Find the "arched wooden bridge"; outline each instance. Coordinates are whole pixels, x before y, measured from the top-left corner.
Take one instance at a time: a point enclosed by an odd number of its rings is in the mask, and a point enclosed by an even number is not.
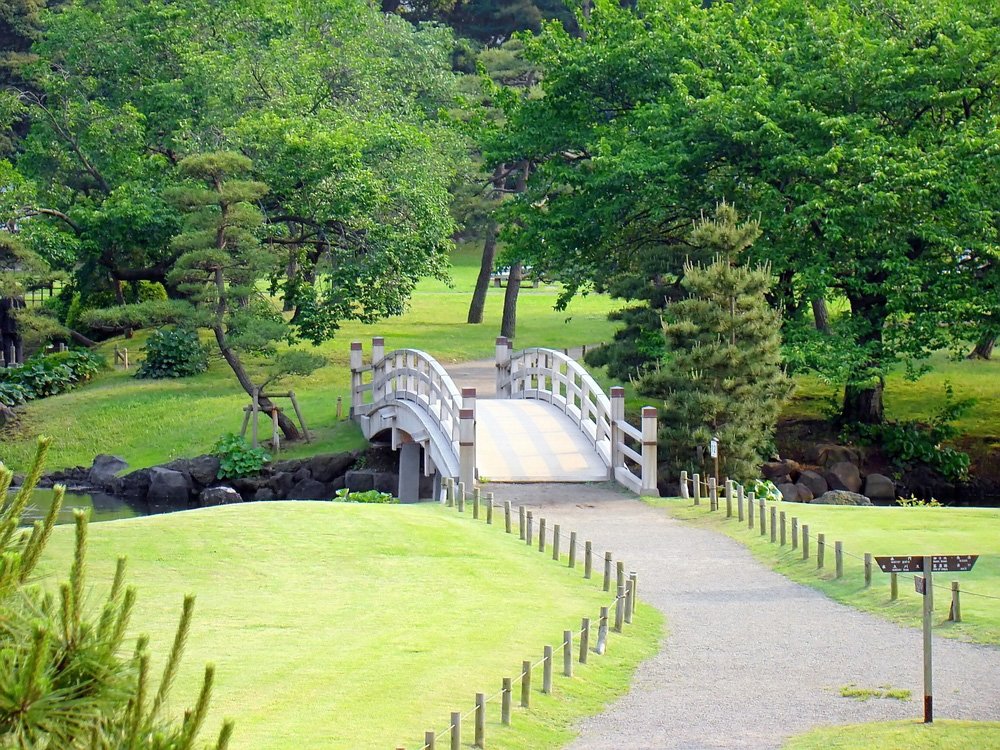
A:
[[[613,388],[607,396],[580,363],[565,354],[551,349],[529,348],[515,353],[506,337],[497,338],[495,393],[478,393],[476,388],[459,386],[435,358],[420,350],[402,349],[386,353],[383,338],[373,338],[370,363],[366,364],[361,342],[351,343],[352,415],[368,439],[390,439],[394,449],[400,450],[400,499],[415,501],[420,472],[436,478],[435,487],[447,476],[471,489],[477,481],[504,482],[588,482],[614,480],[638,494],[656,496],[656,409],[644,407],[640,428],[625,421],[623,388]]]

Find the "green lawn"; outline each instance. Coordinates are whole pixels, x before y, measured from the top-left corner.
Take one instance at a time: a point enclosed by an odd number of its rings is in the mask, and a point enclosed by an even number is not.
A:
[[[815,730],[792,739],[784,746],[784,750],[907,750],[983,750],[1000,747],[1000,722],[938,721],[928,725],[911,721],[892,722],[830,727]]]
[[[720,498],[721,510],[710,514],[706,502],[695,508],[689,500],[671,499],[650,501],[667,508],[675,517],[725,532],[749,547],[755,556],[786,576],[819,589],[836,600],[910,626],[920,625],[922,601],[914,589],[911,576],[899,574],[899,600],[890,601],[889,574],[883,574],[875,564],[871,589],[864,588],[863,555],[867,552],[878,555],[945,554],[980,554],[974,570],[966,573],[940,573],[935,575],[935,631],[940,635],[995,645],[1000,644],[1000,509],[868,507],[828,506],[792,503],[775,503],[788,519],[788,546],[782,547],[759,535],[759,526],[750,531],[735,519],[726,520],[725,500]],[[792,551],[790,527],[792,516],[810,527],[810,561],[801,560],[801,549]],[[951,580],[959,580],[962,591],[961,604],[963,623],[948,622]],[[843,541],[845,553],[843,579],[835,579],[834,541]],[[816,560],[816,536],[824,532],[826,541],[825,568],[818,572]]]
[[[197,593],[195,621],[171,710],[179,715],[193,700],[205,661],[217,663],[216,690],[206,736],[214,734],[224,716],[237,720],[233,748],[420,748],[425,730],[448,728],[450,711],[473,709],[475,692],[496,693],[504,676],[518,676],[522,659],[540,660],[544,644],[559,645],[564,629],[579,629],[581,616],[595,616],[609,598],[598,585],[502,531],[436,505],[382,506],[287,502],[237,505],[92,525],[90,532],[90,584],[95,605],[111,579],[117,554],[129,555],[130,580],[140,588],[134,630],[148,633],[160,664],[170,645],[183,594]],[[555,677],[554,696],[533,695],[531,711],[515,708],[512,729],[500,728],[498,699],[488,705],[488,737],[491,748],[557,748],[573,737],[573,723],[624,692],[637,663],[655,652],[663,635],[662,617],[645,605],[623,635],[612,634],[608,653],[576,668],[574,679]],[[56,528],[43,569],[64,578],[70,562],[72,528]]]
[[[233,374],[217,356],[208,372],[195,377],[169,381],[140,381],[123,371],[101,374],[94,383],[73,392],[31,403],[24,411],[21,428],[14,435],[5,437],[0,460],[21,471],[34,453],[35,439],[41,433],[58,437],[49,455],[49,470],[90,463],[96,453],[120,454],[135,468],[208,452],[222,433],[239,430],[247,397],[240,393]],[[464,322],[479,263],[476,247],[464,247],[453,255],[453,287],[434,279],[422,282],[406,314],[371,325],[345,323],[336,339],[319,347],[330,363],[309,377],[291,379],[288,384],[296,393],[310,429],[318,433],[316,442],[292,447],[289,456],[362,447],[364,439],[352,425],[335,421],[337,396],[344,398],[344,414],[349,408],[349,341],[362,340],[369,352],[371,336],[384,335],[388,349],[407,347],[425,349],[445,363],[492,357],[502,309],[504,289],[490,288],[484,324],[472,326]],[[609,339],[615,326],[605,318],[615,302],[596,294],[575,300],[565,312],[553,310],[559,288],[552,286],[537,288],[523,287],[519,300],[518,346],[570,347]],[[132,360],[137,360],[144,334],[140,332],[131,342],[117,341],[129,347]],[[110,354],[114,341],[101,348]]]

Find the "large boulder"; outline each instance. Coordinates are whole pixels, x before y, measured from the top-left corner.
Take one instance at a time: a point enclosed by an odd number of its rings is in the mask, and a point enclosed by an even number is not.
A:
[[[108,489],[112,488],[118,473],[129,467],[128,463],[120,457],[106,454],[99,454],[94,459],[88,475],[88,481],[94,486]]]
[[[313,478],[324,483],[328,483],[341,476],[354,465],[356,458],[353,453],[341,453],[315,456],[307,464]]]
[[[258,488],[251,499],[255,502],[272,501],[276,499],[276,496],[274,492],[269,486]]]
[[[784,460],[768,462],[762,465],[761,469],[761,473],[763,477],[777,484],[784,483],[790,483],[800,470],[799,464],[791,460],[786,459]]]
[[[793,483],[788,482],[777,485],[777,489],[781,492],[782,500],[786,502],[800,502],[800,499],[797,485]]]
[[[871,500],[863,495],[842,490],[831,490],[816,498],[811,503],[816,504],[845,505],[858,506],[872,506]]]
[[[829,486],[825,478],[817,472],[812,470],[805,470],[800,473],[797,483],[808,487],[814,497],[818,497],[829,490]]]
[[[808,457],[809,462],[824,468],[829,468],[838,463],[846,462],[861,466],[861,455],[855,448],[833,444],[820,443],[813,446],[809,452]]]
[[[364,492],[374,489],[374,473],[366,471],[348,471],[345,475],[345,486],[352,492]]]
[[[183,459],[164,465],[164,467],[180,471],[189,475],[195,484],[205,487],[209,486],[218,481],[218,473],[220,466],[219,458],[212,455],[204,455],[189,459]]]
[[[288,472],[280,472],[272,476],[269,482],[269,486],[277,498],[284,498],[288,497],[296,482],[292,473]]]
[[[151,480],[152,469],[144,468],[127,474],[116,479],[111,489],[113,494],[122,497],[145,499],[148,496]]]
[[[226,486],[209,487],[200,493],[200,504],[205,507],[236,503],[242,502],[242,496],[233,488]]]
[[[800,482],[799,482],[794,485],[797,491],[798,501],[808,503],[814,500],[815,496],[810,487]]]
[[[152,503],[158,503],[174,505],[187,504],[190,499],[192,489],[189,478],[182,472],[160,467],[153,467],[150,471],[150,482],[146,500]]]
[[[397,473],[383,472],[378,472],[373,474],[373,489],[380,492],[388,493],[394,496],[399,492],[399,477]]]
[[[890,478],[884,475],[876,473],[872,473],[865,478],[864,487],[864,494],[874,502],[886,502],[890,503],[894,501],[896,496],[896,490],[894,481]]]
[[[288,495],[288,499],[295,500],[326,500],[331,498],[332,494],[324,484],[313,479],[304,479],[296,484]]]
[[[841,461],[830,466],[825,474],[825,478],[829,486],[830,490],[845,490],[854,493],[860,493],[862,486],[862,479],[858,466],[853,463],[845,461]]]

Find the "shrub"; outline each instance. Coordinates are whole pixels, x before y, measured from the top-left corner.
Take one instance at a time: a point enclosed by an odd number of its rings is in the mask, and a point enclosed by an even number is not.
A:
[[[778,501],[782,500],[782,495],[774,483],[769,480],[758,479],[749,483],[745,491],[754,493],[757,499],[764,499],[768,501]]]
[[[0,405],[11,407],[25,403],[28,399],[23,388],[17,384],[0,381]]]
[[[270,455],[262,449],[251,447],[242,436],[229,433],[219,439],[213,448],[213,454],[220,459],[220,467],[218,471],[218,479],[237,478],[258,474],[266,463],[270,461]]]
[[[185,377],[203,372],[208,368],[207,350],[200,342],[196,332],[190,329],[177,328],[157,330],[150,335],[143,349],[145,358],[136,372],[136,378],[160,379]]]
[[[90,380],[96,372],[106,366],[105,360],[99,355],[83,350],[75,351],[43,355],[36,355],[26,360],[21,367],[0,370],[0,386],[4,386],[5,395],[0,397],[6,403],[6,398],[13,398],[15,404],[59,394],[69,390],[79,384]]]
[[[388,493],[371,490],[360,492],[352,492],[346,488],[335,491],[336,501],[341,502],[364,503],[383,504],[394,503],[398,502],[394,496]]]

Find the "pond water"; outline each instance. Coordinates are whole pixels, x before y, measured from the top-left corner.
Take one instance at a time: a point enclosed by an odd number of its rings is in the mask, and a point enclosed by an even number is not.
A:
[[[163,505],[151,505],[143,501],[126,499],[98,492],[88,494],[67,492],[57,522],[59,524],[73,523],[73,512],[75,508],[91,509],[90,521],[97,522],[172,512],[188,508]],[[51,506],[54,494],[52,489],[36,489],[22,518],[22,525],[30,526],[33,522],[44,518]]]

